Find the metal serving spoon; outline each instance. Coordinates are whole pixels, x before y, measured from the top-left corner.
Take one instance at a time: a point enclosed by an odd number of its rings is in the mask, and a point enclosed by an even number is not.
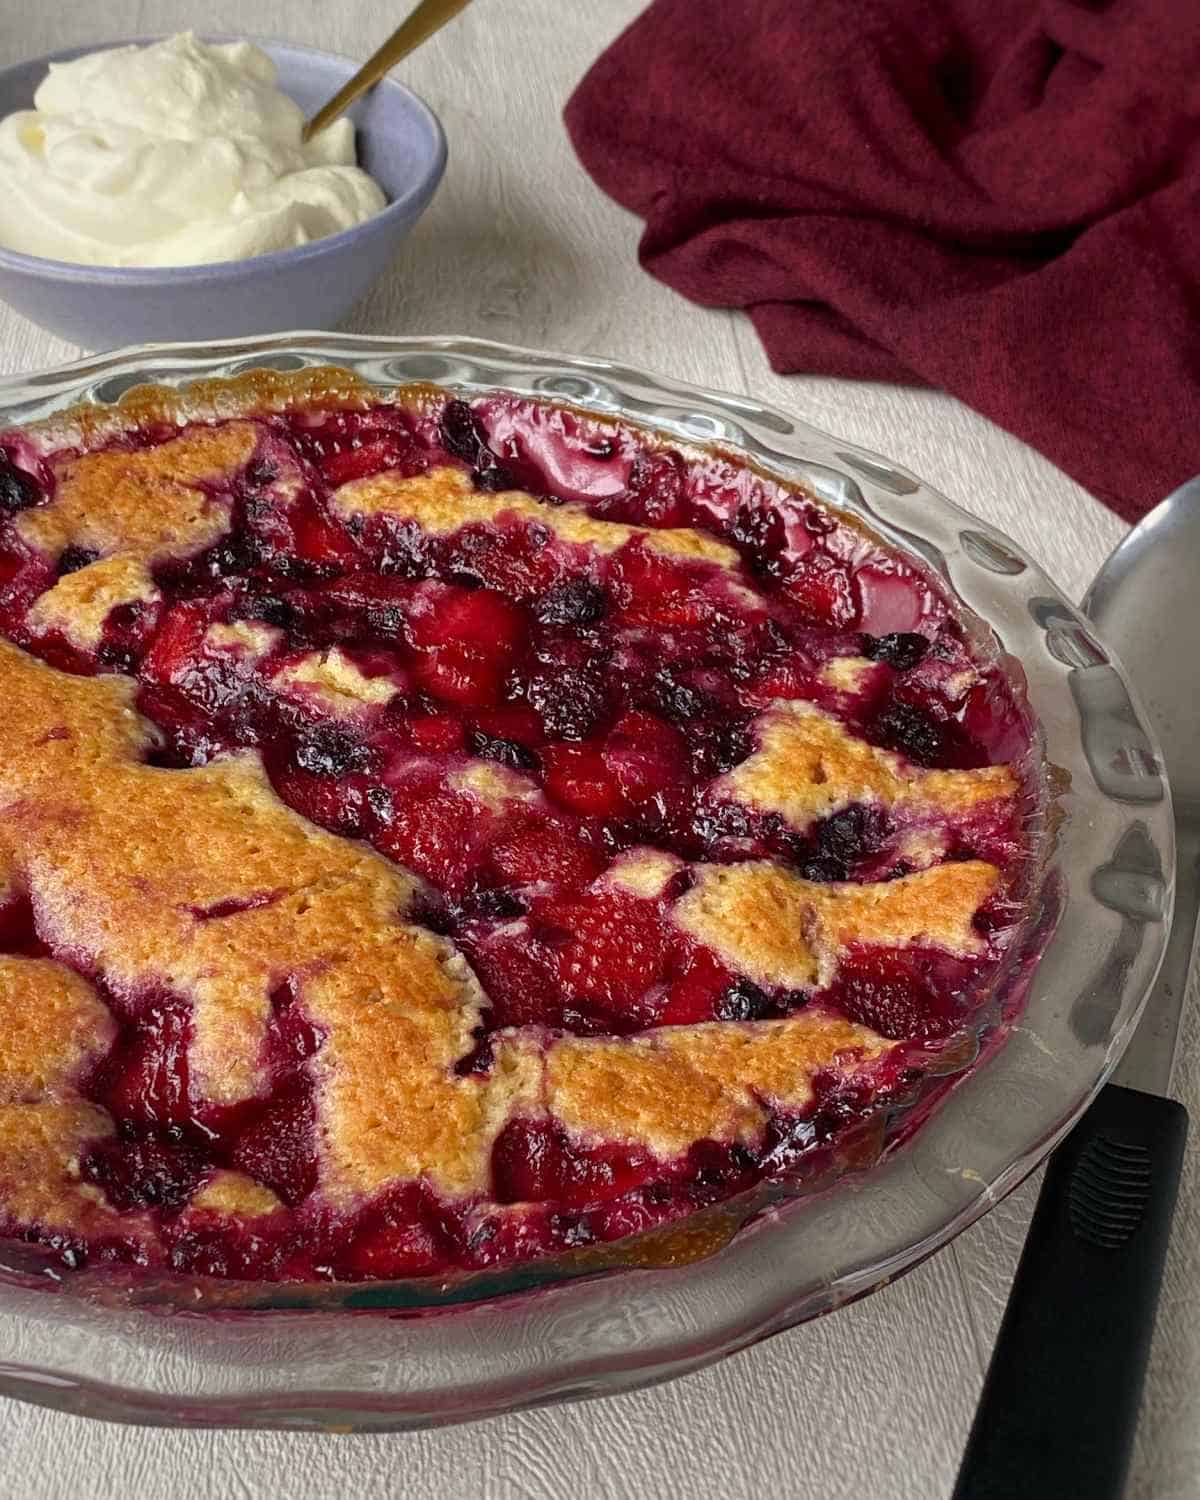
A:
[[[1042,1496],[1116,1500],[1124,1491],[1186,1137],[1187,1111],[1167,1098],[1200,905],[1200,554],[1200,481],[1198,477],[1174,492],[1136,526],[1105,561],[1085,598],[1084,608],[1129,671],[1161,744],[1173,796],[1177,850],[1175,917],[1164,963],[1139,1025],[1113,1076],[1050,1162],[993,1355],[953,1500],[1041,1500]]]
[[[401,60],[415,50],[467,6],[471,0],[420,0],[410,15],[347,82],[302,128],[302,141],[306,143],[346,110],[360,95],[373,86]]]

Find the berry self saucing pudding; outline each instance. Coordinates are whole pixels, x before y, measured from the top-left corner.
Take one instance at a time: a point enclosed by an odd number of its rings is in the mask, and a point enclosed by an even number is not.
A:
[[[499,392],[465,399],[429,386],[375,392],[337,370],[139,392],[119,406],[85,408],[0,438],[0,1236],[72,1267],[116,1262],[198,1275],[273,1280],[439,1277],[599,1246],[804,1170],[864,1121],[890,1116],[982,1023],[1023,910],[1035,792],[1029,711],[930,574],[804,493],[719,452],[675,447],[634,427]]]

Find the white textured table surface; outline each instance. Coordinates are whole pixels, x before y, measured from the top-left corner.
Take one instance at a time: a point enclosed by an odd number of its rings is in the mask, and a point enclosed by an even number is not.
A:
[[[1029,1184],[947,1250],[883,1293],[702,1372],[653,1391],[444,1431],[386,1438],[149,1430],[94,1423],[0,1400],[0,1500],[57,1500],[61,1497],[352,1500],[370,1495],[548,1500],[587,1497],[818,1497],[822,1500],[935,1500],[948,1494],[1032,1203]],[[1016,537],[1075,598],[1123,529],[1121,523],[1040,457],[948,398],[896,388],[772,376],[749,325],[734,316],[690,307],[637,269],[635,223],[596,192],[575,161],[558,117],[566,95],[594,56],[640,8],[640,0],[481,0],[402,71],[441,115],[450,141],[450,167],[441,191],[393,270],[352,320],[356,331],[475,334],[567,351],[609,354],[693,381],[751,393],[891,456]],[[202,8],[176,0],[0,0],[0,59],[191,25],[276,36],[364,56],[394,24],[403,6],[363,0],[297,5],[284,0],[211,0]],[[1130,1495],[1161,1500],[1200,1495],[1200,1185],[1189,1161],[1154,1349]],[[77,352],[0,308],[0,370],[44,368]],[[1196,1022],[1185,1041],[1178,1090],[1200,1117]]]

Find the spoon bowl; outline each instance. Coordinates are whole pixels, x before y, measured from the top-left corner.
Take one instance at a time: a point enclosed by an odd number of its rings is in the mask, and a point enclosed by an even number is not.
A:
[[[1106,639],[1114,643],[1151,716],[1164,752],[1178,821],[1200,815],[1200,692],[1189,691],[1181,679],[1182,658],[1200,642],[1200,598],[1195,581],[1200,570],[1200,480],[1198,476],[1173,492],[1130,531],[1105,562],[1086,594],[1083,607]]]

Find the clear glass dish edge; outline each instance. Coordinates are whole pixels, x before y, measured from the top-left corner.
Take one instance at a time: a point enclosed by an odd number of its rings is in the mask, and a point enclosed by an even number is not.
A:
[[[473,339],[362,337],[300,332],[210,345],[153,345],[91,357],[54,370],[0,382],[0,422],[27,422],[79,400],[112,401],[131,385],[329,362],[346,365],[374,384],[428,379],[467,390],[500,386],[638,421],[686,440],[737,449],[765,468],[802,481],[935,567],[1024,663],[1032,703],[1045,728],[1047,759],[1058,771],[1055,877],[1061,883],[1062,913],[1033,979],[1028,1006],[1001,1049],[957,1086],[911,1141],[860,1177],[758,1220],[715,1255],[684,1268],[646,1269],[560,1282],[531,1294],[430,1313],[314,1311],[168,1315],[83,1297],[0,1287],[0,1393],[111,1419],[170,1424],[398,1429],[462,1420],[525,1406],[631,1388],[679,1374],[873,1290],[932,1253],[1022,1180],[1078,1116],[1121,1054],[1161,960],[1174,890],[1170,800],[1156,747],[1121,669],[1083,618],[1018,547],[890,462],[745,397],[706,391],[597,359],[539,353]]]

